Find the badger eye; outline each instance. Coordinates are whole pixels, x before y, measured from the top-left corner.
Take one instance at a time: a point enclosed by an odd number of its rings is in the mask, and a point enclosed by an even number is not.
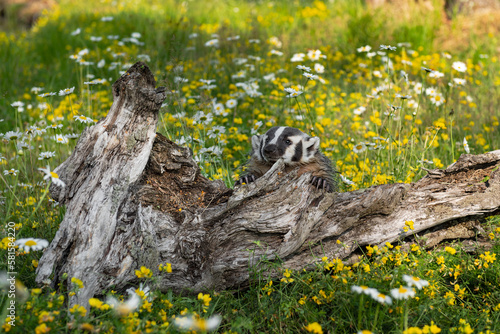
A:
[[[286,141],[285,139],[285,143],[288,145],[291,145],[292,143],[292,141],[288,139]]]

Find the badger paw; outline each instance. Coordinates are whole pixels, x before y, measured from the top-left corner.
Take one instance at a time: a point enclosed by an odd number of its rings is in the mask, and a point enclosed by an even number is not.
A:
[[[239,180],[235,182],[235,186],[241,185],[244,184],[248,184],[255,181],[256,179],[255,175],[251,174],[246,175],[242,176]]]
[[[311,180],[311,184],[316,187],[317,191],[321,189],[327,192],[331,192],[333,190],[329,183],[326,179],[320,178],[322,177],[313,176]]]

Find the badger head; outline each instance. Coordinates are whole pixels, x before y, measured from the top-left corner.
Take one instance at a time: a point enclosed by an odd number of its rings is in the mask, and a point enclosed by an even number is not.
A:
[[[318,151],[320,141],[318,137],[310,137],[296,128],[286,127],[273,127],[263,135],[254,135],[252,138],[252,147],[253,151],[252,155],[258,160],[262,162],[274,163],[280,158],[284,160],[285,164],[289,165],[304,164],[308,163]]]

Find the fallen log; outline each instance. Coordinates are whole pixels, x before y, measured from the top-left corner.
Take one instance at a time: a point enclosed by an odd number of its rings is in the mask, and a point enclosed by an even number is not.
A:
[[[473,243],[486,242],[487,238],[480,223],[488,216],[500,213],[500,150],[478,155],[462,155],[458,161],[444,170],[430,170],[426,176],[414,184],[387,184],[351,192],[329,194],[314,189],[309,182],[311,175],[295,176],[296,172],[283,173],[284,165],[279,160],[269,172],[252,184],[239,186],[234,190],[227,188],[222,181],[211,181],[202,176],[189,148],[178,146],[160,134],[155,134],[159,109],[165,97],[165,88],[155,88],[155,79],[145,64],[137,63],[113,85],[114,102],[107,116],[83,132],[72,155],[55,170],[66,184],[64,188],[50,187],[52,197],[66,206],[66,214],[55,237],[40,259],[36,279],[39,284],[69,284],[72,277],[80,278],[85,286],[69,302],[86,305],[89,298],[108,289],[121,290],[139,283],[134,271],[143,266],[152,269],[158,279],[156,288],[179,292],[186,289],[195,292],[210,289],[220,290],[236,288],[248,283],[250,267],[263,258],[282,261],[287,268],[296,269],[306,268],[324,256],[347,260],[359,253],[360,247],[409,240],[417,236],[422,247],[433,247],[448,239],[474,239]],[[159,272],[158,265],[168,263],[172,265],[172,273]],[[405,221],[414,221],[414,230],[404,231]]]

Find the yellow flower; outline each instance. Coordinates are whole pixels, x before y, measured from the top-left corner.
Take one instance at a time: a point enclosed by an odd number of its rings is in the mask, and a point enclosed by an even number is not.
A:
[[[422,333],[427,334],[429,333],[436,334],[441,332],[441,329],[437,326],[435,325],[433,321],[431,321],[431,326],[425,325],[422,331]]]
[[[404,334],[422,334],[422,330],[420,328],[416,327],[411,327],[409,328],[402,333]]]
[[[104,303],[98,299],[96,298],[90,298],[89,300],[89,304],[92,308],[93,307],[97,308],[101,310],[106,310],[110,309],[110,307],[109,305]]]
[[[320,334],[324,334],[323,333],[321,326],[321,325],[316,322],[312,322],[303,328],[309,332]]]
[[[50,331],[50,327],[46,327],[48,326],[44,323],[42,324],[41,324],[35,328],[35,333],[37,334],[48,333]]]
[[[139,278],[148,278],[152,277],[152,271],[144,266],[141,266],[140,270],[136,270],[135,273],[135,275]]]
[[[198,300],[201,300],[204,306],[208,307],[212,299],[209,294],[198,293]]]
[[[81,314],[79,315],[83,317],[85,316],[87,311],[86,311],[85,307],[82,306],[78,304],[76,304],[68,311],[73,314]]]
[[[457,252],[456,251],[454,248],[450,247],[445,247],[445,251],[451,254],[452,255],[453,255]]]
[[[83,282],[79,279],[75,277],[74,276],[71,280],[71,282],[75,284],[79,289],[82,289],[84,287]]]
[[[161,264],[159,266],[159,271],[167,271],[165,272],[170,273],[172,272],[172,268],[170,263],[166,263],[165,265]]]

